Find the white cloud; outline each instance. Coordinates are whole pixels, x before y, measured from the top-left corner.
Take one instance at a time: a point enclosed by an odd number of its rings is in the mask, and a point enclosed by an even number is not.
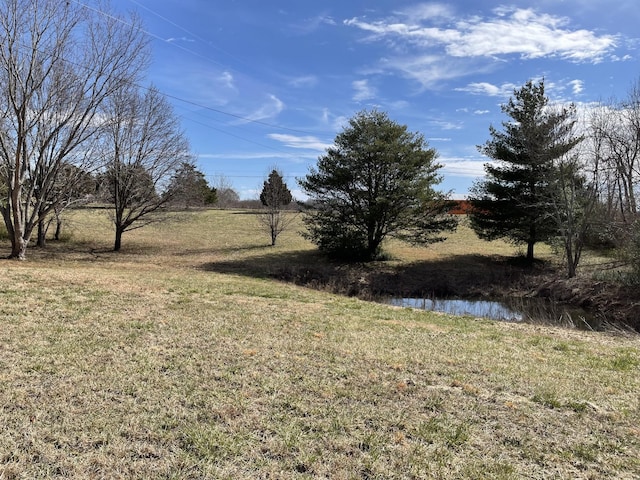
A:
[[[416,80],[425,88],[433,87],[442,81],[488,70],[495,66],[495,62],[487,62],[487,57],[500,62],[513,55],[524,59],[557,58],[576,63],[584,62],[597,63],[612,55],[620,39],[612,35],[601,35],[589,30],[572,28],[569,19],[538,12],[532,9],[514,8],[502,8],[494,10],[492,16],[469,16],[457,19],[450,7],[442,4],[425,4],[389,18],[373,21],[360,16],[343,21],[344,25],[356,28],[367,34],[362,41],[372,42],[385,41],[393,50],[393,55],[389,55],[381,64],[384,69],[400,71],[405,75]],[[445,27],[442,19],[447,19]]]
[[[490,113],[490,111],[488,110],[475,110],[473,113],[476,115],[484,115]]]
[[[168,43],[182,42],[193,43],[195,42],[195,40],[191,38],[185,37],[171,37],[164,40]]]
[[[479,177],[485,175],[484,164],[488,162],[485,160],[469,158],[449,157],[450,158],[444,157],[438,158],[438,162],[443,165],[442,172],[445,175],[467,177]]]
[[[433,21],[444,20],[449,20],[455,17],[455,13],[449,5],[438,3],[426,3],[409,7],[399,13],[409,19],[416,21],[420,21],[429,20]]]
[[[584,88],[584,82],[581,80],[577,80],[577,79],[569,82],[569,84],[572,88],[573,94],[577,95],[581,94]]]
[[[227,88],[231,89],[235,89],[234,79],[233,75],[229,72],[225,71],[220,75],[220,79],[223,85]]]
[[[397,56],[389,59],[385,59],[382,65],[388,69],[400,71],[403,75],[416,81],[420,84],[422,88],[432,88],[442,81],[458,78],[473,73],[479,73],[489,68],[489,65],[482,65],[471,62],[463,61],[460,59],[443,57],[436,54],[417,54],[413,56],[408,55],[402,56]]]
[[[315,86],[318,82],[318,78],[313,75],[308,75],[304,76],[301,76],[290,79],[288,82],[289,85],[296,88],[302,88],[311,87]]]
[[[475,82],[467,85],[466,87],[458,88],[456,90],[478,95],[506,97],[510,96],[517,87],[515,84],[509,83],[505,83],[501,85],[495,85],[485,82]]]
[[[359,102],[366,100],[373,99],[376,94],[376,89],[368,84],[368,80],[357,80],[352,82],[352,86],[355,91],[353,98],[354,101]]]
[[[320,15],[307,19],[297,24],[292,26],[293,31],[299,34],[306,35],[314,32],[318,30],[321,26],[326,25],[333,26],[337,25],[336,21],[330,16],[326,15]]]
[[[269,134],[268,137],[282,143],[286,146],[292,148],[312,150],[323,151],[332,146],[332,144],[324,142],[314,136],[298,136],[287,134]]]
[[[435,126],[443,130],[460,130],[464,127],[461,123],[457,123],[446,121],[436,120],[434,120],[428,123]]]

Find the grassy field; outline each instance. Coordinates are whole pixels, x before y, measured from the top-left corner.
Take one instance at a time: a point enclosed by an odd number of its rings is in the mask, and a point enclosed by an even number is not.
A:
[[[28,251],[27,262],[0,261],[0,479],[67,478],[181,478],[482,479],[640,479],[640,340],[637,336],[588,332],[535,325],[507,324],[391,307],[272,280],[268,272],[283,262],[319,261],[312,247],[292,230],[282,235],[274,248],[251,215],[224,211],[192,212],[180,221],[125,233],[121,254],[109,252],[113,237],[105,214],[78,212],[69,221],[70,241]],[[438,262],[450,255],[511,254],[514,249],[504,243],[480,244],[463,229],[447,241],[426,250],[391,244],[392,259],[384,265]]]

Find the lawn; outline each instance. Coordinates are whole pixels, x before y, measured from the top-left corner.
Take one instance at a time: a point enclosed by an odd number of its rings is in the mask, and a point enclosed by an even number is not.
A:
[[[224,211],[189,212],[181,220],[125,233],[122,253],[111,253],[112,233],[105,213],[81,211],[69,218],[66,242],[51,242],[47,249],[31,249],[25,262],[1,261],[0,310],[0,478],[176,478],[477,479],[631,479],[640,477],[640,338],[629,334],[585,332],[548,326],[504,323],[396,308],[276,280],[269,275],[288,262],[322,262],[310,244],[293,229],[279,237],[275,248],[250,213]],[[464,229],[429,250],[390,244],[391,260],[372,268],[439,262],[451,256],[513,254],[509,244],[478,242]]]

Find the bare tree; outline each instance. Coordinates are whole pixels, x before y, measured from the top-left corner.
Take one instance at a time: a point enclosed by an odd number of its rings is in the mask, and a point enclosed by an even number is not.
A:
[[[54,184],[47,184],[51,191],[39,194],[48,200],[40,201],[41,212],[38,216],[37,247],[44,247],[46,243],[46,235],[51,224],[55,222],[56,226],[54,239],[59,241],[63,222],[63,213],[71,207],[87,203],[94,198],[96,191],[96,179],[92,174],[72,164],[63,164]]]
[[[108,121],[105,138],[105,155],[110,158],[102,177],[103,190],[109,201],[113,203],[113,220],[115,228],[114,251],[120,251],[122,235],[125,231],[139,228],[158,220],[158,215],[171,201],[175,192],[170,186],[173,178],[184,163],[192,161],[188,142],[168,101],[153,87],[143,93],[133,87],[119,91],[109,99],[105,114]]]
[[[0,208],[12,245],[10,258],[24,259],[31,235],[41,216],[53,208],[53,201],[47,207],[45,192],[50,192],[65,161],[81,149],[86,140],[94,135],[99,126],[96,116],[100,105],[115,91],[136,80],[147,62],[146,42],[136,19],[123,20],[112,13],[105,14],[97,9],[91,9],[78,2],[67,2],[56,0],[5,0],[0,3],[0,174],[4,199],[0,203]],[[74,158],[88,160],[83,154]]]
[[[217,193],[216,196],[216,204],[221,208],[229,208],[238,204],[240,200],[239,194],[237,193],[229,179],[225,176],[221,174],[216,176],[214,180],[214,187]]]

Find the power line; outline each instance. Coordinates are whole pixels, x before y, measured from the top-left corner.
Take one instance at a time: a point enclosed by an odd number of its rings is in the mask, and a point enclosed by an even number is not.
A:
[[[315,133],[303,130],[286,127],[243,116],[205,105],[170,94],[159,92],[164,96],[173,100],[234,118],[248,123],[252,123],[276,129],[309,135],[315,135]],[[169,44],[175,47],[222,67],[228,67],[221,63],[199,53],[173,42],[169,42],[165,39],[145,29],[139,28],[143,33],[153,38]],[[74,0],[74,2],[94,12],[121,23],[130,27],[134,26],[122,19],[89,5],[80,0]],[[183,30],[188,31],[182,27],[175,25]],[[136,85],[141,88],[148,88],[138,85]],[[133,0],[129,0],[134,3],[139,4]],[[165,18],[157,14],[161,18]],[[176,25],[168,20],[170,23]]]

